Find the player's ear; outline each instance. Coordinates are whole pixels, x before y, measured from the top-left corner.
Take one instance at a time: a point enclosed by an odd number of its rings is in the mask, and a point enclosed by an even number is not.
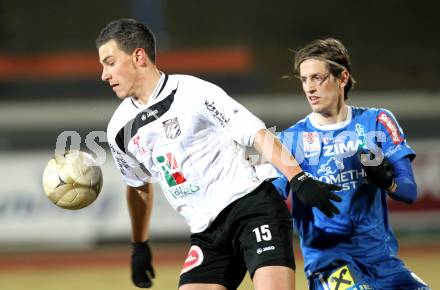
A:
[[[340,73],[339,81],[340,79],[340,85],[341,87],[345,87],[347,84],[349,80],[350,76],[349,72],[345,69]]]
[[[147,60],[148,56],[146,54],[145,50],[141,48],[138,48],[134,50],[133,55],[133,61],[137,64],[142,65],[140,66],[144,66],[147,64]]]

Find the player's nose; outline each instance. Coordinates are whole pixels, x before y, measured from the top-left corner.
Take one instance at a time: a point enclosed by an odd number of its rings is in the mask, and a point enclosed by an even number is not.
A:
[[[316,92],[316,88],[312,85],[305,85],[304,89],[306,93],[310,94],[314,94],[312,93]]]
[[[308,93],[312,93],[316,91],[316,88],[312,82],[307,80],[308,81],[303,81],[303,88],[304,92]]]
[[[108,81],[111,77],[109,73],[104,69],[103,69],[101,77],[102,81]]]

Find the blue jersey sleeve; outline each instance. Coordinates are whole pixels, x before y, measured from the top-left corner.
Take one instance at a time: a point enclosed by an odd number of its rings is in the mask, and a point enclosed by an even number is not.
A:
[[[277,170],[278,172],[278,177],[272,181],[272,183],[275,187],[280,195],[286,200],[289,195],[290,189],[290,185],[288,180],[287,179],[281,172]],[[284,131],[279,133],[277,137],[278,137],[282,144],[293,154],[294,154],[295,150],[294,151],[295,146],[294,137],[294,132],[286,131]]]
[[[408,156],[411,162],[415,157],[415,153],[407,143],[405,136],[402,129],[399,125],[396,119],[392,113],[387,110],[382,109],[378,111],[376,125],[377,130],[383,132],[386,137],[386,139],[381,145],[385,158],[391,161],[392,163],[407,156]]]
[[[393,166],[395,174],[395,181],[397,185],[396,191],[393,193],[389,193],[389,196],[396,200],[405,202],[410,204],[415,202],[417,195],[417,186],[415,181],[411,164],[409,157],[406,157],[401,159],[391,162]]]
[[[286,200],[289,195],[290,189],[290,185],[288,181],[284,176],[285,175],[280,174],[279,177],[273,180],[272,183],[275,187],[280,195]]]

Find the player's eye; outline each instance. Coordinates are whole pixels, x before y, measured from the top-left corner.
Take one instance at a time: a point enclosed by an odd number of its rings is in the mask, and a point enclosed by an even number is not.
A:
[[[311,80],[312,82],[321,83],[323,79],[323,76],[321,75],[313,75],[311,78]]]

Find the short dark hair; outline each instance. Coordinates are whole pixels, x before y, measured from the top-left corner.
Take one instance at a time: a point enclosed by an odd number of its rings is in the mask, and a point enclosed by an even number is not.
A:
[[[115,40],[119,48],[128,54],[131,54],[136,48],[143,48],[152,62],[154,63],[156,58],[156,52],[155,37],[152,31],[147,26],[140,22],[133,19],[122,18],[117,20],[112,21],[105,26],[101,31],[95,42],[97,49],[98,49],[104,44],[111,40]]]
[[[325,62],[330,73],[336,77],[340,76],[341,72],[345,69],[350,73],[349,79],[344,89],[344,99],[347,99],[349,91],[353,88],[356,82],[351,75],[351,62],[349,54],[346,48],[339,40],[332,38],[325,39],[318,39],[311,42],[304,47],[298,50],[295,55],[294,66],[295,75],[299,76],[299,68],[302,62],[308,59],[317,59]]]

